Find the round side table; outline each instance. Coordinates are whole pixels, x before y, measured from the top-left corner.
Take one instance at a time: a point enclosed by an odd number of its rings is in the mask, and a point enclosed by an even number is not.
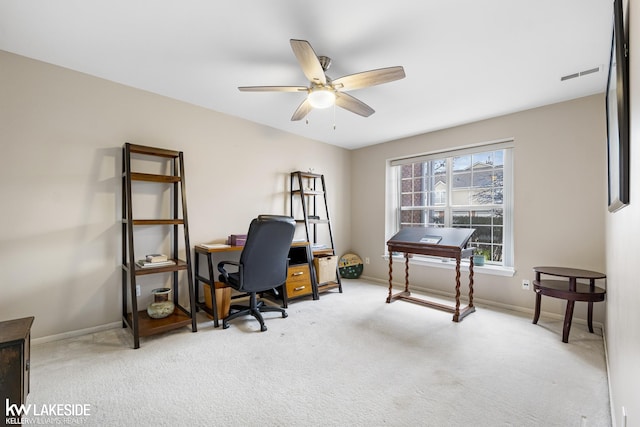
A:
[[[536,278],[533,283],[536,294],[535,310],[533,324],[537,323],[540,315],[541,295],[568,300],[564,321],[562,342],[567,343],[570,331],[575,301],[584,301],[588,303],[588,327],[590,332],[593,333],[592,319],[593,315],[593,303],[603,301],[606,293],[605,288],[595,287],[595,281],[599,279],[605,279],[606,275],[602,273],[586,270],[561,267],[542,266],[533,268]],[[545,275],[565,278],[565,280],[545,279],[540,279],[543,274]],[[589,284],[581,283],[577,282],[577,279],[589,279]]]

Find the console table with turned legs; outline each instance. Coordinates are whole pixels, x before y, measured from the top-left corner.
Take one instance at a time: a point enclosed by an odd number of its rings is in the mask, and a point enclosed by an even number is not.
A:
[[[473,302],[474,267],[472,255],[475,249],[466,247],[468,242],[475,230],[463,228],[440,228],[408,227],[402,229],[387,242],[389,254],[389,283],[387,303],[400,299],[433,308],[453,313],[453,322],[460,322],[464,317],[476,311]],[[412,296],[409,287],[409,261],[412,254],[416,254],[455,260],[455,305],[442,304],[423,298]],[[403,253],[405,261],[405,276],[404,291],[393,294],[393,252]],[[469,258],[469,285],[468,304],[462,308],[460,298],[460,265],[463,258]]]
[[[562,342],[567,343],[571,326],[574,307],[576,301],[584,301],[588,303],[588,327],[590,332],[594,333],[592,324],[593,316],[593,303],[603,301],[606,293],[605,289],[595,286],[595,281],[599,279],[605,279],[606,275],[602,273],[592,271],[570,268],[542,266],[533,268],[536,277],[533,283],[536,294],[535,310],[533,324],[537,323],[540,315],[541,297],[543,295],[567,300],[567,304],[564,321]],[[559,280],[541,279],[541,274],[552,276],[565,278],[565,280]],[[576,279],[582,279],[589,280],[589,284],[579,283]]]

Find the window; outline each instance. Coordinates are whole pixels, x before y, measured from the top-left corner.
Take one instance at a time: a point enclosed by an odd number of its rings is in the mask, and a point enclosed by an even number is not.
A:
[[[511,208],[512,175],[510,143],[496,143],[469,149],[438,153],[391,161],[391,175],[394,179],[394,191],[397,196],[389,199],[393,205],[389,211],[396,220],[389,223],[394,228],[389,235],[405,227],[455,227],[476,229],[468,245],[475,248],[475,253],[484,255],[488,264],[513,267],[513,260]]]

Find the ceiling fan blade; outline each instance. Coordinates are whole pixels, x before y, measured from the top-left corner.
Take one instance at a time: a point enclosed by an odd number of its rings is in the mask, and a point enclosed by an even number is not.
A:
[[[368,117],[376,111],[370,107],[366,104],[352,96],[346,93],[336,92],[336,105],[342,108],[364,117]]]
[[[297,121],[303,119],[313,108],[309,102],[306,98],[305,99],[298,107],[291,118],[291,121]]]
[[[336,89],[347,90],[352,90],[377,85],[401,79],[405,77],[405,73],[402,66],[397,66],[393,67],[383,68],[358,73],[341,77],[332,81],[333,85]]]
[[[246,87],[238,87],[239,91],[258,92],[303,92],[308,90],[308,88],[303,86],[250,86]]]
[[[310,44],[304,40],[291,39],[290,42],[292,49],[301,67],[303,72],[309,81],[315,84],[326,84],[326,78],[324,71],[316,54]]]

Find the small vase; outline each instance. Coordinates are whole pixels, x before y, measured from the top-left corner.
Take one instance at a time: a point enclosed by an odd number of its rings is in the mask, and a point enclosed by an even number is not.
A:
[[[148,316],[154,319],[159,319],[167,317],[173,313],[175,306],[173,302],[169,299],[169,295],[172,289],[168,288],[158,288],[151,291],[151,292],[154,297],[154,301],[148,305],[147,310]]]
[[[473,255],[473,261],[475,266],[484,266],[485,262],[485,256],[483,255]]]

